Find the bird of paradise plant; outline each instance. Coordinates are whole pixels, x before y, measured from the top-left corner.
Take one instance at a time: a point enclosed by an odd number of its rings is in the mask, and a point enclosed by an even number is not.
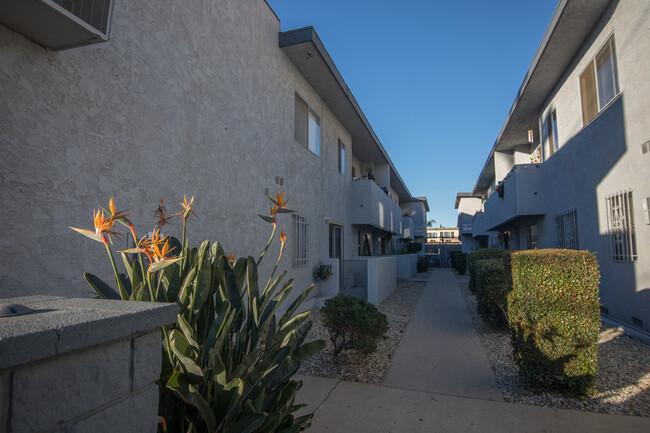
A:
[[[117,212],[112,198],[108,210],[102,208],[94,213],[95,231],[72,228],[77,232],[104,244],[110,256],[119,293],[94,275],[85,272],[84,277],[101,298],[133,300],[175,302],[179,309],[177,324],[163,328],[163,362],[160,376],[159,431],[184,433],[191,431],[226,432],[298,432],[308,427],[312,414],[294,418],[293,413],[305,405],[295,405],[295,396],[302,382],[291,380],[301,362],[326,346],[324,341],[304,342],[311,325],[308,313],[293,315],[312,290],[313,285],[302,292],[277,320],[276,315],[293,288],[293,279],[285,280],[286,270],[275,277],[287,240],[285,232],[281,228],[279,257],[263,290],[258,283],[258,266],[275,238],[278,214],[293,212],[286,208],[288,201],[282,193],[269,198],[273,204],[269,214],[259,216],[273,225],[271,236],[257,261],[252,256],[236,258],[232,253],[226,255],[218,242],[205,241],[197,248],[189,248],[185,233],[189,215],[197,215],[193,207],[194,197],[181,203],[182,209],[178,214],[183,222],[182,243],[159,231],[167,220],[162,200],[155,214],[158,220],[153,232],[138,239],[128,214]],[[136,243],[135,247],[120,251],[127,275],[118,273],[110,246],[112,236],[119,236],[113,228],[115,221],[128,227]]]

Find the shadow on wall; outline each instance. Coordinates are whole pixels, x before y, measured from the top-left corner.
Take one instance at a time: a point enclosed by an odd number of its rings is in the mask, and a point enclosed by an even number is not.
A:
[[[620,94],[609,106],[566,143],[544,164],[546,185],[545,208],[554,211],[546,219],[546,229],[554,234],[554,215],[572,209],[577,209],[579,249],[595,252],[598,258],[601,276],[600,289],[601,302],[612,317],[632,325],[632,316],[640,319],[646,328],[650,325],[650,297],[647,290],[636,292],[635,262],[614,262],[610,256],[610,238],[608,232],[606,211],[599,211],[606,208],[606,196],[624,191],[631,186],[626,177],[631,175],[617,165],[628,151],[625,126],[624,95]]]

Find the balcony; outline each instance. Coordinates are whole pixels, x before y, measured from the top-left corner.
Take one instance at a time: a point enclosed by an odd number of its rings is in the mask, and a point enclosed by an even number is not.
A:
[[[543,193],[544,189],[543,178],[543,166],[539,164],[525,164],[516,166],[505,179],[503,183],[503,194],[496,192],[492,193],[484,204],[484,213],[474,215],[472,230],[474,236],[485,234],[485,232],[498,230],[503,225],[521,216],[544,215]]]
[[[402,212],[400,207],[392,200],[388,196],[375,182],[371,180],[362,179],[352,181],[351,190],[351,202],[350,206],[351,220],[352,225],[362,226],[366,226],[385,231],[395,235],[402,235]]]

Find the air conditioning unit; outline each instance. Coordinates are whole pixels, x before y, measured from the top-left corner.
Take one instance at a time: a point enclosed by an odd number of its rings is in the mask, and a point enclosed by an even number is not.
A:
[[[110,32],[113,0],[1,0],[0,5],[0,23],[30,39],[38,44],[53,50],[61,50],[79,46],[108,41]]]

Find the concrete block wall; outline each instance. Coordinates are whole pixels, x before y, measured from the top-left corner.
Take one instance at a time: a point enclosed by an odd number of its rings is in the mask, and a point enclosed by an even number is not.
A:
[[[158,385],[154,382],[159,378],[161,363],[161,341],[160,326],[176,322],[176,305],[165,304],[33,296],[13,299],[0,299],[0,303],[19,303],[37,311],[27,315],[0,318],[0,431],[12,433],[62,432],[155,432],[157,428],[158,402]]]

